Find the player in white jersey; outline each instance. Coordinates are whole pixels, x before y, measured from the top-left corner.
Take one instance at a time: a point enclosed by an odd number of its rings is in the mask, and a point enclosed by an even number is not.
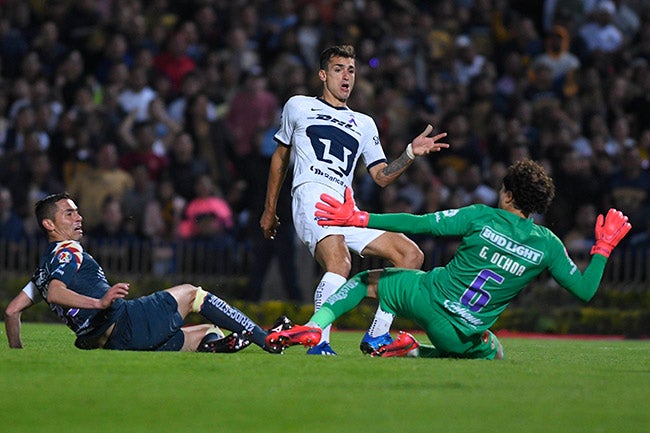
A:
[[[313,210],[322,192],[343,200],[345,188],[351,186],[357,162],[361,156],[374,182],[383,187],[395,181],[417,157],[449,147],[447,143],[438,143],[447,133],[429,136],[433,129],[430,125],[408,145],[400,157],[388,164],[380,142],[377,128],[372,118],[348,108],[346,104],[355,83],[355,55],[353,47],[344,45],[327,48],[321,54],[318,75],[324,87],[321,97],[295,96],[289,99],[283,109],[281,126],[275,137],[278,144],[271,160],[264,211],[259,222],[266,239],[274,239],[279,222],[276,211],[278,196],[293,154],[294,174],[292,189],[292,207],[294,224],[299,237],[325,271],[315,291],[314,302],[316,312],[323,302],[346,281],[351,269],[350,250],[362,255],[379,256],[389,261],[396,267],[420,269],[424,256],[417,245],[403,234],[374,230],[362,230],[351,227],[322,227],[317,224]],[[362,341],[362,350],[370,353],[380,345],[390,343],[389,331],[393,316],[378,309],[370,329]],[[329,345],[329,326],[322,334],[320,343],[309,350],[309,354],[335,355]]]

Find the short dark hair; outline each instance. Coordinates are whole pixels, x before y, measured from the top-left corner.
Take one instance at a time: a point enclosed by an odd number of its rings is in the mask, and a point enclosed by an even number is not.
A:
[[[341,57],[355,59],[356,57],[355,51],[353,46],[349,45],[335,45],[337,46],[332,46],[322,51],[320,55],[320,69],[327,70],[328,64],[331,58],[336,57]]]
[[[72,199],[67,192],[61,192],[52,194],[38,201],[35,205],[35,214],[37,221],[38,226],[40,227],[43,232],[47,235],[47,230],[43,227],[42,223],[43,219],[49,219],[54,220],[56,215],[56,203],[61,200],[66,199]]]
[[[508,169],[503,181],[503,185],[505,189],[513,194],[515,208],[520,209],[527,217],[532,213],[545,214],[555,195],[555,187],[552,178],[548,176],[543,166],[532,160],[526,159],[513,163]]]

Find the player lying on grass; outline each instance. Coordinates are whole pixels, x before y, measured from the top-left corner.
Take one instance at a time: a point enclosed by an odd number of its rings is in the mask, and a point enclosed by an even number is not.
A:
[[[80,241],[83,235],[82,218],[74,201],[65,193],[49,195],[37,203],[35,209],[36,218],[50,242],[32,279],[7,307],[5,323],[10,348],[22,348],[20,314],[42,298],[76,335],[75,346],[84,349],[101,348],[119,350],[233,352],[243,349],[252,342],[271,353],[280,353],[283,347],[264,343],[268,333],[243,313],[211,293],[191,284],[183,284],[139,298],[126,300],[129,290],[129,283],[109,284],[100,265],[82,248]],[[213,323],[183,327],[185,317],[192,312],[198,313]],[[290,324],[286,318],[279,318],[273,329],[287,328]],[[224,338],[218,326],[234,332]]]
[[[269,334],[266,343],[287,346],[298,344],[309,346],[318,342],[320,330],[356,306],[366,297],[378,299],[382,309],[395,315],[412,320],[424,329],[433,346],[420,345],[409,333],[400,333],[395,341],[376,350],[373,356],[407,356],[500,359],[505,357],[501,343],[489,329],[514,297],[545,269],[564,288],[582,301],[589,301],[598,289],[609,254],[631,228],[627,217],[615,209],[610,209],[605,216],[599,214],[595,227],[595,245],[591,248],[592,259],[583,274],[568,255],[562,241],[547,228],[534,223],[531,213],[545,213],[554,195],[554,184],[541,165],[528,159],[511,165],[508,169],[499,192],[498,210],[481,204],[423,215],[399,214],[371,214],[357,210],[350,191],[346,191],[344,203],[323,193],[315,214],[321,226],[345,226],[368,227],[404,233],[428,233],[434,236],[461,236],[462,240],[454,256],[447,265],[427,271],[389,268],[361,272],[349,280],[333,294],[305,325]]]

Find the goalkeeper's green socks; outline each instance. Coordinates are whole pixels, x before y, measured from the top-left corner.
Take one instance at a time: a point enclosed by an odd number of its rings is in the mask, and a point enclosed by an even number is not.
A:
[[[318,311],[311,317],[307,325],[317,325],[321,329],[329,325],[342,315],[356,307],[367,295],[367,272],[363,272],[356,275],[349,280],[328,298]]]
[[[438,358],[442,357],[442,354],[435,346],[429,345],[420,344],[418,357],[425,358]]]

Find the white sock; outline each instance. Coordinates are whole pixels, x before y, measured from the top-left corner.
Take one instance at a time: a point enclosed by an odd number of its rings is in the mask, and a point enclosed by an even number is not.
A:
[[[331,295],[343,285],[346,283],[347,279],[341,275],[330,272],[326,272],[320,281],[315,291],[314,298],[314,312],[318,311],[323,304],[327,299]],[[320,342],[329,342],[330,336],[331,325],[329,325],[322,330]]]
[[[391,326],[394,319],[394,316],[390,313],[383,311],[379,305],[378,307],[372,323],[368,331],[369,335],[372,337],[378,337],[389,332]]]

